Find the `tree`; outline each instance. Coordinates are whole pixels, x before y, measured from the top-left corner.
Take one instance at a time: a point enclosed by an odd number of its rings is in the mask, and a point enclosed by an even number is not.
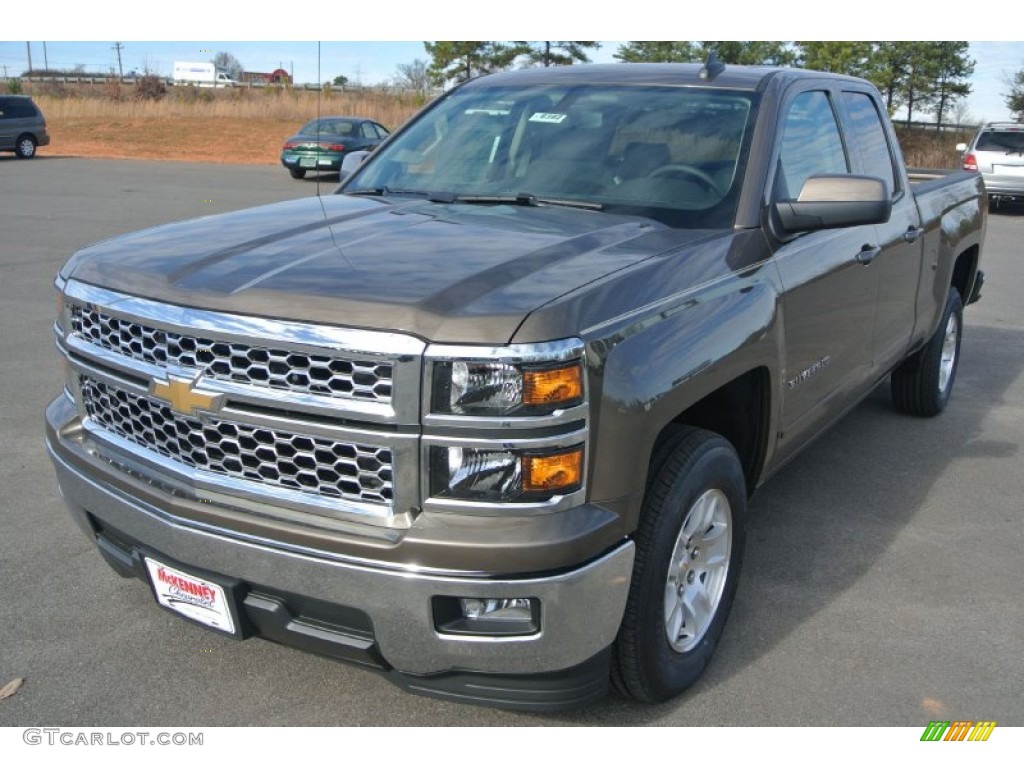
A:
[[[970,94],[972,88],[969,79],[974,73],[975,61],[969,57],[969,43],[965,41],[939,41],[930,44],[931,52],[934,57],[936,76],[933,99],[937,126],[941,124],[948,109],[954,106],[958,100]]]
[[[699,55],[696,48],[690,41],[630,41],[624,45],[620,45],[613,57],[620,61],[632,63],[639,62],[697,62]]]
[[[794,64],[798,54],[786,42],[772,41],[631,41],[618,48],[615,58],[625,62],[703,62],[713,50],[719,59],[726,64],[753,65],[767,64],[784,66]]]
[[[398,88],[424,93],[430,88],[430,77],[428,63],[421,59],[415,59],[412,63],[400,64],[396,67],[395,83]]]
[[[596,41],[541,41],[532,45],[524,41],[521,44],[525,52],[528,66],[541,66],[546,67],[571,65],[575,63],[588,63],[590,60],[586,53],[587,49],[596,49],[600,47],[600,43]]]
[[[339,75],[334,77],[331,83],[334,86],[343,87],[349,82],[349,78],[343,75]]]
[[[874,45],[874,55],[875,63],[873,81],[885,99],[886,108],[891,116],[900,105],[902,89],[909,73],[911,56],[911,43],[900,41],[879,42]]]
[[[1015,73],[1012,79],[1008,80],[1007,84],[1009,88],[1008,92],[1004,94],[1006,106],[1013,115],[1016,120],[1024,120],[1024,68]]]
[[[491,41],[436,41],[424,43],[427,53],[432,57],[428,70],[431,81],[439,86],[443,86],[450,81],[460,83],[477,76],[509,68],[513,63],[516,57],[525,52],[521,45],[512,45]]]
[[[865,41],[807,41],[796,43],[799,58],[798,65],[807,69],[849,75],[871,79],[875,68],[873,43]]]
[[[227,52],[218,52],[215,56],[212,63],[220,70],[225,71],[232,80],[240,80],[243,72],[243,66],[235,56]]]
[[[698,46],[699,61],[705,60],[711,51],[715,52],[719,60],[726,64],[788,66],[793,65],[797,59],[797,52],[790,47],[789,42],[777,41],[701,41]]]

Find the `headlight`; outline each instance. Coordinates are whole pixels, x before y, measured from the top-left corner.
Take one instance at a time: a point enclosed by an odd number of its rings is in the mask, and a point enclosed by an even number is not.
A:
[[[583,401],[583,372],[581,359],[566,363],[546,364],[465,361],[435,362],[431,411],[436,413],[475,416],[543,415],[579,404]]]
[[[542,500],[576,491],[582,487],[583,465],[583,445],[545,452],[506,450],[492,450],[450,446],[430,448],[431,494],[435,496],[487,502],[502,502]]]

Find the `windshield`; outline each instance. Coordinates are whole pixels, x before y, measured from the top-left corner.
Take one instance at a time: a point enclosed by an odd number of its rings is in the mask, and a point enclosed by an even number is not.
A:
[[[540,85],[532,87],[471,86],[454,91],[418,119],[362,167],[340,191],[344,193],[404,194],[419,192],[450,202],[504,202],[520,200],[585,203],[604,210],[654,217],[672,226],[699,228],[729,227],[734,220],[755,94],[702,88],[597,85],[569,86]]]
[[[1004,131],[988,130],[981,133],[975,147],[976,151],[989,151],[1020,152],[1024,151],[1024,130],[1008,130]]]

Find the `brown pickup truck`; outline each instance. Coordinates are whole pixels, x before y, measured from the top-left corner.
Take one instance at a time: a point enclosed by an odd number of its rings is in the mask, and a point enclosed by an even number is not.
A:
[[[747,498],[769,476],[888,377],[896,409],[927,417],[942,411],[954,386],[966,305],[978,298],[987,198],[979,175],[960,172],[912,185],[877,91],[862,80],[801,70],[687,65],[614,65],[524,70],[474,79],[432,103],[346,177],[336,193],[159,227],[83,248],[59,271],[56,341],[67,365],[66,387],[46,412],[46,438],[63,494],[74,518],[117,572],[144,580],[165,609],[238,639],[256,635],[375,668],[409,691],[505,707],[549,709],[582,705],[614,689],[646,702],[671,698],[701,675],[722,633],[741,571]]]

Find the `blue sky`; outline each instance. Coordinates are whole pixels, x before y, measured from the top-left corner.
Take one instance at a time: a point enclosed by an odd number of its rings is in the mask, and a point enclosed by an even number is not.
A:
[[[294,69],[297,82],[327,81],[339,73],[364,84],[374,84],[394,77],[396,65],[426,57],[422,39],[521,39],[580,36],[595,38],[660,39],[670,30],[678,37],[697,39],[836,39],[836,25],[823,14],[820,0],[733,0],[727,14],[713,4],[690,5],[667,17],[661,0],[630,0],[628,6],[611,4],[605,12],[595,5],[554,4],[547,0],[518,0],[514,3],[485,3],[478,0],[448,0],[431,3],[393,0],[367,5],[304,3],[300,12],[288,13],[282,5],[214,4],[141,3],[136,0],[103,0],[90,4],[65,0],[48,0],[45,13],[7,14],[0,36],[0,68],[16,74],[27,68],[26,40],[47,41],[46,53],[50,66],[73,67],[79,64],[102,71],[118,66],[113,41],[122,41],[124,71],[147,68],[169,75],[175,60],[208,60],[208,51],[231,51],[248,70]],[[931,16],[909,8],[900,10],[889,0],[857,0],[858,13],[843,15],[841,38],[874,40],[888,32],[911,30],[923,39],[963,38],[962,19],[938,9]],[[974,119],[1008,119],[1003,96],[1006,78],[1024,67],[1024,41],[971,43],[971,53],[977,62],[968,109]],[[989,6],[988,17],[1015,18],[1019,13],[1016,0],[994,0],[1004,11]],[[320,42],[319,75],[316,40],[267,41],[274,38],[351,37],[357,40]],[[591,58],[609,63],[621,41],[609,41]],[[43,42],[32,43],[33,65],[43,63]]]

